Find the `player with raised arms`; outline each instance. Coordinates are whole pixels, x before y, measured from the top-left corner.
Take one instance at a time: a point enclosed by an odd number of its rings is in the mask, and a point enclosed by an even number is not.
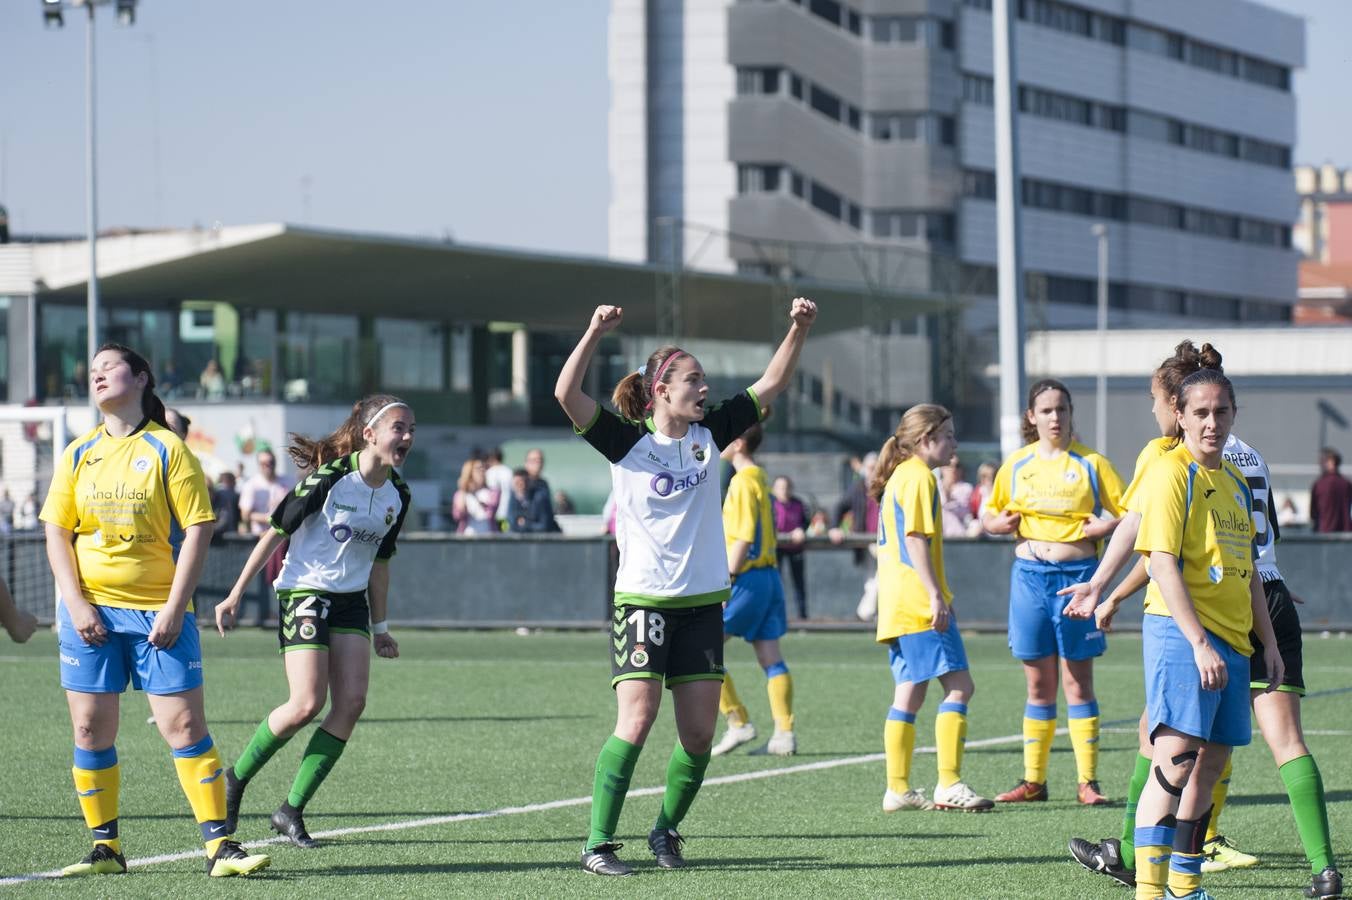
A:
[[[933,468],[947,464],[957,447],[951,413],[939,404],[918,404],[905,412],[894,434],[882,445],[868,490],[879,503],[878,546],[878,642],[887,645],[895,689],[884,730],[887,788],[882,802],[885,813],[905,809],[988,811],[995,804],[971,790],[960,777],[967,725],[967,712],[974,688],[944,572],[942,512]],[[937,679],[945,693],[934,722],[939,779],[931,798],[909,784],[915,740],[915,718],[932,679]]]
[[[1266,691],[1262,645],[1256,633],[1249,636],[1256,649],[1250,658],[1251,702],[1261,731],[1272,752],[1288,794],[1312,876],[1307,896],[1325,898],[1340,896],[1343,882],[1333,858],[1322,776],[1304,740],[1298,699],[1305,693],[1301,630],[1295,599],[1286,586],[1277,565],[1276,544],[1280,536],[1276,520],[1271,516],[1270,473],[1259,451],[1231,433],[1222,455],[1242,472],[1253,495],[1258,567],[1273,627],[1284,664],[1283,684],[1275,691]],[[1132,508],[1135,490],[1148,464],[1178,445],[1175,403],[1183,378],[1199,369],[1221,370],[1221,354],[1207,343],[1200,350],[1190,341],[1183,341],[1155,372],[1151,382],[1152,411],[1164,436],[1148,443],[1139,456],[1136,470],[1123,502],[1128,509],[1093,579],[1062,591],[1071,598],[1066,609],[1067,615],[1094,615],[1101,628],[1108,630],[1122,602],[1149,582],[1144,557],[1096,610],[1099,596],[1128,559],[1139,528],[1140,513]],[[1146,714],[1140,724],[1140,750],[1129,789],[1122,837],[1094,843],[1077,837],[1070,841],[1071,853],[1085,868],[1134,885],[1134,820],[1138,799],[1150,772],[1151,752]],[[1227,799],[1231,772],[1231,758],[1215,783],[1204,845],[1203,873],[1256,865],[1259,859],[1236,849],[1219,831],[1219,820]]]
[[[385,659],[398,657],[398,646],[387,627],[389,563],[410,504],[410,491],[396,469],[405,463],[416,429],[413,411],[402,399],[379,393],[357,402],[343,425],[318,441],[293,434],[288,453],[304,476],[271,513],[271,530],[261,535],[230,593],[215,609],[219,633],[234,627],[237,608],[252,581],[283,540],[290,541],[275,587],[280,605],[279,636],[290,697],[264,718],[226,776],[227,813],[233,831],[246,785],[279,750],[329,703],[329,711],[310,739],[285,802],[271,815],[271,827],[301,849],[317,847],[303,820],[304,809],[340,757],[364,709],[369,681],[371,650]]]
[[[1015,561],[1010,574],[1009,646],[1013,655],[1023,662],[1027,691],[1023,722],[1024,774],[1017,786],[995,797],[998,802],[1046,801],[1049,756],[1056,728],[1058,677],[1062,681],[1068,707],[1068,724],[1078,772],[1078,800],[1087,806],[1107,803],[1097,781],[1099,710],[1093,683],[1093,660],[1107,650],[1104,635],[1093,623],[1063,617],[1059,589],[1089,578],[1097,565],[1097,542],[1108,536],[1117,525],[1122,484],[1109,459],[1074,440],[1071,394],[1063,383],[1045,378],[1031,386],[1022,430],[1026,445],[1009,456],[999,468],[981,524],[992,534],[1016,534]]]
[[[767,690],[775,731],[759,753],[791,757],[798,751],[794,727],[792,675],[780,652],[779,639],[788,631],[784,592],[777,560],[777,539],[771,495],[764,469],[755,463],[754,455],[763,440],[763,426],[757,422],[722,450],[722,458],[732,464],[734,471],[723,506],[723,519],[732,592],[723,614],[725,639],[740,636],[752,645],[756,658],[767,678]],[[713,756],[720,756],[754,739],[757,732],[734,686],[733,679],[725,669],[719,707],[728,724],[723,737],[711,750]]]
[[[617,711],[616,727],[601,749],[596,765],[590,831],[582,853],[582,869],[596,875],[625,876],[633,870],[617,858],[615,832],[634,767],[660,707],[663,684],[672,691],[678,739],[668,764],[663,804],[647,842],[660,868],[685,866],[678,827],[699,790],[709,762],[723,676],[723,603],[730,598],[730,585],[717,471],[720,452],[760,419],[773,400],[787,387],[817,310],[812,301],[797,297],[790,307],[792,325],[761,376],[752,386],[718,405],[709,405],[705,371],[690,353],[673,345],[657,349],[642,368],[620,380],[611,397],[619,415],[605,409],[582,390],[583,377],[600,340],[621,324],[623,309],[608,305],[597,306],[585,333],[565,363],[556,382],[555,395],[579,433],[610,462],[620,558],[609,643]]]
[[[149,362],[127,346],[107,342],[90,363],[90,390],[105,421],[69,444],[57,464],[42,511],[47,553],[61,599],[58,614],[60,669],[74,731],[74,780],[80,806],[95,845],[84,861],[64,868],[64,876],[126,873],[119,826],[120,765],[116,747],[121,695],[129,685],[146,692],[159,732],[171,749],[179,781],[197,820],[206,849],[208,874],[215,877],[246,875],[269,866],[268,855],[247,853],[229,835],[220,757],[209,732],[204,711],[202,658],[192,598],[204,564],[214,519],[205,477],[195,456],[168,427]]]

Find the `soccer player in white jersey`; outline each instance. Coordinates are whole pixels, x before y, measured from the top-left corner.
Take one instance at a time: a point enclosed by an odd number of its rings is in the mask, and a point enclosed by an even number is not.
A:
[[[280,544],[290,538],[285,560],[274,585],[280,605],[279,637],[289,689],[289,700],[269,712],[226,776],[227,823],[234,831],[245,787],[269,759],[329,703],[328,713],[310,739],[287,799],[271,816],[271,827],[306,850],[318,846],[305,827],[302,812],[342,753],[365,706],[372,646],[379,657],[397,658],[399,646],[388,632],[387,611],[390,560],[410,503],[410,491],[395,469],[404,464],[414,439],[415,423],[412,408],[394,396],[379,393],[359,401],[337,431],[318,441],[295,435],[288,452],[300,471],[308,473],[271,513],[271,529],[261,536],[229,596],[215,610],[220,634],[232,627],[243,593]]]
[[[797,297],[790,306],[791,327],[761,377],[752,386],[719,405],[710,405],[704,370],[693,356],[678,347],[666,346],[652,353],[644,367],[621,380],[611,396],[619,415],[606,410],[582,390],[583,377],[600,340],[621,324],[622,308],[598,305],[585,333],[560,371],[554,394],[580,434],[610,461],[616,512],[616,539],[620,554],[610,648],[618,715],[614,733],[604,744],[596,763],[590,832],[580,859],[585,872],[620,877],[633,871],[617,858],[616,828],[634,767],[660,706],[663,684],[673,692],[678,739],[669,762],[662,808],[647,841],[660,868],[684,867],[683,839],[676,830],[694,800],[708,766],[723,677],[723,603],[731,596],[717,470],[720,451],[763,417],[771,402],[787,387],[817,310],[812,301]]]
[[[1313,873],[1307,897],[1329,898],[1341,895],[1341,878],[1333,859],[1321,774],[1303,738],[1298,700],[1304,693],[1301,629],[1294,598],[1285,585],[1276,561],[1277,524],[1271,514],[1270,473],[1259,452],[1231,433],[1222,456],[1238,468],[1248,484],[1253,497],[1257,565],[1284,668],[1283,683],[1274,691],[1267,691],[1261,643],[1253,633],[1250,680],[1252,706],[1287,789],[1300,837]],[[1151,392],[1156,418],[1165,437],[1149,442],[1138,460],[1133,486],[1138,482],[1147,465],[1177,445],[1176,423],[1172,413],[1183,377],[1200,369],[1221,369],[1222,355],[1207,343],[1199,351],[1191,341],[1183,341],[1153,375]],[[1131,885],[1134,881],[1132,830],[1136,800],[1149,774],[1149,739],[1142,732],[1140,753],[1128,795],[1127,814],[1122,840],[1108,838],[1097,844],[1077,837],[1071,841],[1071,854],[1087,868]],[[1211,872],[1256,865],[1259,859],[1236,849],[1219,831],[1219,818],[1228,795],[1231,770],[1229,762],[1213,790],[1211,811],[1205,837],[1203,871]],[[1139,512],[1129,510],[1123,524],[1123,537],[1114,539],[1093,581],[1067,589],[1083,614],[1120,569],[1139,525]],[[1148,580],[1143,559],[1095,612],[1098,623],[1107,631],[1122,602]],[[1135,497],[1131,488],[1123,501],[1130,506]]]

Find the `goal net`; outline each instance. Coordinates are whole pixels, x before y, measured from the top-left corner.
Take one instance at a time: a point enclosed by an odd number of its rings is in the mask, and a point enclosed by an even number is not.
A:
[[[38,517],[52,477],[54,467],[69,439],[65,407],[30,407],[15,405],[0,405],[0,575],[8,585],[18,607],[36,614],[45,623],[54,618],[55,585],[47,562],[44,537]]]

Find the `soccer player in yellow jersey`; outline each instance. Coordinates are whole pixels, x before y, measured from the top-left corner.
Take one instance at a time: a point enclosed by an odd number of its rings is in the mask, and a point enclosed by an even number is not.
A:
[[[787,631],[784,591],[777,564],[775,524],[765,472],[752,458],[763,439],[763,426],[757,422],[726,447],[721,454],[735,469],[723,506],[723,521],[732,593],[723,608],[724,640],[736,636],[749,641],[767,678],[767,690],[775,726],[774,733],[761,752],[783,756],[795,755],[797,747],[794,727],[792,677],[780,651],[779,640]],[[727,720],[726,733],[710,753],[718,757],[755,738],[756,731],[726,669],[720,696],[720,711]]]
[[[1028,688],[1024,719],[1024,776],[1014,788],[996,797],[999,802],[1046,801],[1047,768],[1056,725],[1058,676],[1064,679],[1071,739],[1078,771],[1078,800],[1092,806],[1106,803],[1097,781],[1099,711],[1093,684],[1093,660],[1107,649],[1103,633],[1092,622],[1063,617],[1059,589],[1088,579],[1097,565],[1097,543],[1117,526],[1123,484],[1107,458],[1073,440],[1072,403],[1068,389],[1060,381],[1045,379],[1032,386],[1022,428],[1027,445],[1011,455],[1000,467],[982,521],[988,533],[1017,535],[1016,558],[1010,577],[1009,647],[1023,663]]]
[[[885,812],[910,809],[990,810],[994,804],[971,789],[960,779],[968,706],[974,690],[965,650],[952,609],[952,595],[944,575],[941,507],[933,468],[948,463],[957,447],[951,415],[942,405],[920,404],[909,409],[880,451],[868,490],[879,501],[878,546],[878,642],[887,645],[895,688],[884,731],[887,785],[882,804]],[[939,779],[931,799],[910,784],[910,770],[915,740],[915,718],[932,679],[937,679],[945,692],[935,722]]]
[[[245,875],[270,865],[268,855],[246,853],[226,830],[223,768],[204,717],[202,659],[191,597],[203,566],[214,518],[203,473],[195,457],[167,427],[148,361],[120,344],[104,344],[90,363],[90,388],[105,422],[69,444],[58,463],[42,511],[48,557],[61,598],[58,614],[60,669],[75,735],[73,775],[81,809],[94,841],[94,849],[82,862],[64,868],[65,875],[121,874],[127,871],[119,834],[119,769],[116,743],[121,695],[129,684],[146,692],[159,731],[172,750],[179,781],[200,826],[211,877]]]
[[[1269,688],[1281,684],[1285,668],[1272,628],[1262,582],[1257,570],[1252,494],[1242,474],[1222,454],[1237,410],[1232,384],[1217,370],[1202,369],[1182,381],[1176,414],[1184,436],[1183,445],[1150,465],[1138,490],[1141,522],[1134,549],[1148,558],[1151,583],[1147,591],[1143,647],[1149,731],[1153,742],[1153,779],[1147,781],[1138,803],[1135,835],[1136,897],[1204,897],[1200,887],[1204,840],[1213,787],[1233,747],[1249,744],[1250,630],[1261,639]]]

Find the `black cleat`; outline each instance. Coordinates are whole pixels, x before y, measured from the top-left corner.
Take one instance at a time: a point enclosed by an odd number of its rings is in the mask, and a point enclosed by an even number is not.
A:
[[[1134,870],[1125,866],[1121,854],[1120,840],[1108,838],[1097,844],[1080,838],[1072,838],[1068,847],[1072,857],[1085,868],[1094,873],[1107,875],[1125,887],[1135,887]]]
[[[303,849],[313,849],[319,846],[319,842],[312,838],[308,833],[300,810],[296,810],[288,805],[284,805],[271,815],[270,823],[273,830],[279,834],[287,838],[296,846]]]
[[[1311,885],[1305,889],[1304,894],[1307,898],[1316,898],[1316,900],[1334,900],[1343,896],[1342,889],[1342,876],[1336,868],[1329,866],[1313,877]]]
[[[655,856],[658,867],[666,869],[684,868],[687,864],[682,854],[682,848],[684,840],[675,829],[665,828],[654,828],[648,836],[648,846]]]
[[[632,874],[633,870],[618,859],[614,852],[624,846],[620,843],[611,842],[597,845],[589,849],[584,849],[581,858],[583,870],[591,874],[606,876],[627,876]]]
[[[210,877],[225,877],[246,876],[266,868],[270,865],[270,857],[265,854],[251,854],[245,851],[238,842],[231,840],[223,840],[219,846],[215,855],[206,860],[206,870]]]
[[[63,868],[62,876],[73,876],[119,874],[124,874],[128,871],[126,861],[123,855],[112,849],[109,845],[101,843],[95,845],[91,853],[80,862]]]
[[[236,832],[242,799],[247,783],[236,778],[233,767],[225,770],[226,833],[232,835]]]

